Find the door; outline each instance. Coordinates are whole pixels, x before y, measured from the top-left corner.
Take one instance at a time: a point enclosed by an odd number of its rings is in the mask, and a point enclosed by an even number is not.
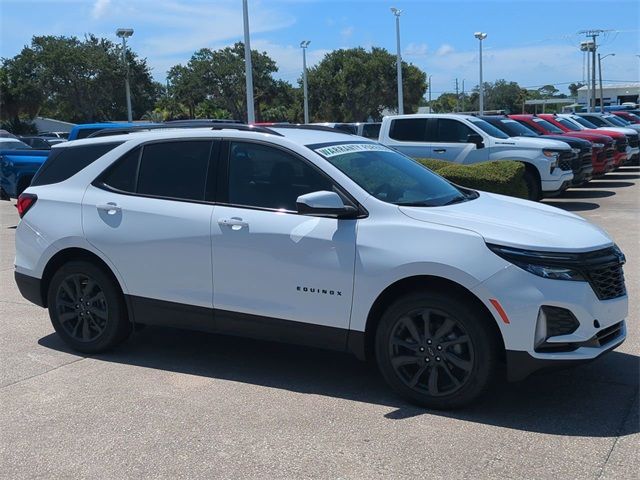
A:
[[[468,135],[478,133],[459,120],[446,118],[437,118],[431,122],[428,136],[433,141],[431,150],[432,158],[463,164],[470,164],[488,160],[487,148],[478,149],[475,144],[468,142]]]
[[[129,293],[135,302],[134,309],[138,321],[139,305],[149,306],[151,300],[208,308],[211,316],[213,290],[212,285],[210,228],[214,205],[204,202],[208,185],[207,176],[214,143],[210,140],[154,142],[135,149],[117,161],[92,185],[88,187],[83,200],[83,226],[87,240],[108,257],[123,278]]]
[[[427,130],[428,118],[401,118],[392,120],[389,128],[388,139],[384,144],[391,147],[404,154],[413,158],[431,158],[432,146],[427,137]]]
[[[357,220],[342,220],[296,214],[296,200],[299,195],[316,191],[338,189],[331,180],[304,159],[290,152],[268,145],[238,141],[232,141],[223,146],[227,160],[221,170],[220,177],[229,179],[220,189],[221,197],[216,205],[211,228],[213,253],[214,303],[216,322],[252,320],[252,329],[284,329],[266,336],[287,338],[292,331],[303,333],[304,327],[319,326],[330,327],[346,334],[349,322],[353,283]],[[296,338],[295,342],[315,344],[320,343],[309,338]],[[309,328],[310,332],[318,333],[318,329]],[[338,335],[342,342],[347,337]]]

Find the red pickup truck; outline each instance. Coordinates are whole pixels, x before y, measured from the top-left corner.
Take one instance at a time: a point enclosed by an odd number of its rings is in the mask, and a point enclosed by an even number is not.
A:
[[[616,154],[615,143],[611,136],[589,131],[572,130],[566,127],[559,125],[555,119],[549,119],[547,115],[530,115],[523,114],[519,115],[509,115],[510,118],[519,122],[544,135],[564,135],[588,140],[592,142],[592,154],[593,176],[595,177],[603,175],[611,171],[615,168],[615,158]]]

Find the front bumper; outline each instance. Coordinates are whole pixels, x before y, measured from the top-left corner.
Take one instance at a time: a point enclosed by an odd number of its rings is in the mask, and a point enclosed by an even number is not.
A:
[[[626,295],[608,300],[599,300],[589,283],[546,279],[527,272],[514,265],[509,265],[476,287],[474,291],[492,313],[501,331],[507,355],[507,367],[510,379],[521,379],[536,370],[555,365],[562,367],[591,361],[622,343],[626,337],[626,326],[624,322],[628,314],[628,299]],[[571,334],[551,337],[546,341],[571,346],[571,351],[536,351],[536,327],[541,306],[559,307],[571,311],[580,325]],[[505,322],[489,300],[494,299],[500,303],[510,323]],[[615,330],[615,335],[608,334]]]
[[[542,190],[545,196],[552,196],[560,194],[570,186],[574,176],[572,171],[568,171],[556,169],[552,175],[541,181]]]

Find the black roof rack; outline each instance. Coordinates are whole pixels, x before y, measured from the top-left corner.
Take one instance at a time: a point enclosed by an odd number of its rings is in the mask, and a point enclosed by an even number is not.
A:
[[[336,133],[343,133],[347,135],[357,135],[350,132],[336,128],[323,125],[299,124],[279,124],[277,125],[273,125],[272,128],[285,129],[296,129],[311,130],[326,131]]]
[[[272,134],[278,136],[282,136],[282,134],[261,126],[252,126],[240,123],[226,123],[203,121],[203,123],[191,122],[187,122],[181,121],[184,123],[173,123],[167,122],[155,125],[119,127],[117,128],[107,128],[96,131],[85,138],[93,138],[133,133],[137,132],[164,129],[197,128],[211,127],[211,130],[215,130],[230,129],[242,131],[251,131]]]

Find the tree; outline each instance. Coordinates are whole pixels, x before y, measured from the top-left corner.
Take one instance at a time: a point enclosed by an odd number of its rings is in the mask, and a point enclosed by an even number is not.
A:
[[[554,86],[550,84],[544,86],[539,88],[538,91],[541,95],[544,98],[548,98],[552,97],[557,93],[560,91]]]
[[[568,87],[569,90],[572,97],[577,97],[578,93],[578,89],[584,86],[585,84],[581,82],[576,82],[578,83],[571,83]]]
[[[31,43],[13,58],[2,60],[3,77],[7,79],[3,86],[2,115],[10,116],[23,114],[32,117],[38,113],[73,122],[87,122],[126,118],[126,110],[124,80],[126,68],[122,61],[122,48],[108,40],[89,35],[82,40],[75,37],[33,36]],[[126,56],[126,63],[129,69],[133,114],[136,119],[153,107],[160,91],[159,85],[153,81],[145,59],[140,59],[129,49]]]
[[[384,49],[375,47],[368,51],[363,48],[344,49],[336,50],[326,55],[320,63],[308,71],[310,116],[316,121],[365,121],[371,118],[380,119],[384,108],[397,108],[397,98],[395,57]],[[402,62],[404,96],[404,112],[415,112],[426,90],[426,74],[416,67]]]
[[[502,78],[492,83],[490,82],[484,82],[484,110],[504,110],[510,113],[521,111],[523,98],[522,88],[515,82],[508,82]],[[476,111],[479,109],[479,90],[477,85],[472,91],[469,97],[469,109]]]

